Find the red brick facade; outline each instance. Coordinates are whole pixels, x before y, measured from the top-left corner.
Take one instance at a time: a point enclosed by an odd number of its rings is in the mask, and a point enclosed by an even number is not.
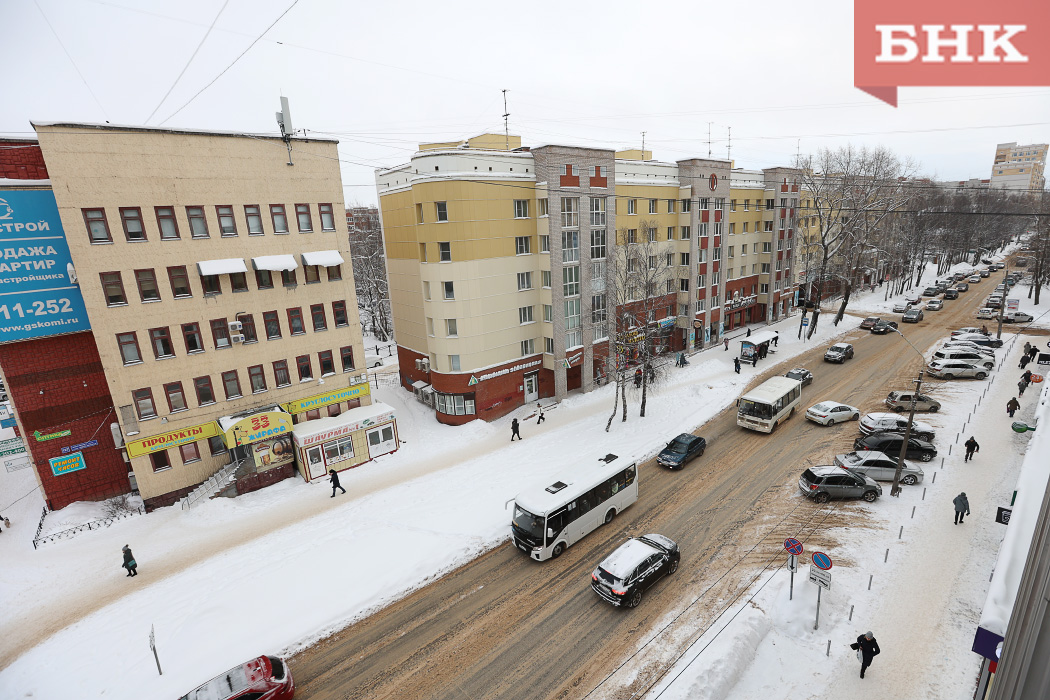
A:
[[[49,178],[40,147],[32,141],[8,140],[0,140],[0,178],[5,179],[34,180]]]
[[[49,507],[56,510],[78,500],[99,500],[130,492],[129,468],[114,445],[109,425],[117,420],[95,341],[90,331],[0,345],[0,362],[6,381],[7,389],[22,426],[28,434],[24,436],[25,443],[38,472]],[[81,449],[87,468],[54,476],[47,460],[63,455],[62,448],[88,442],[97,439],[98,445]],[[70,435],[44,441],[35,440],[34,431],[43,435],[70,430]]]

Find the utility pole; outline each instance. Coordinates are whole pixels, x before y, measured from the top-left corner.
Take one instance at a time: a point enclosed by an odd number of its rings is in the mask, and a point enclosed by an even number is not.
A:
[[[712,154],[711,131],[712,122],[708,121],[708,136],[707,140],[708,150],[708,158],[711,158]]]
[[[728,127],[727,150],[727,160],[731,160],[731,127],[732,126]]]
[[[891,496],[899,497],[901,491],[900,484],[900,479],[908,445],[910,440],[914,417],[916,402],[921,389],[923,374],[923,370],[920,369],[917,379],[914,381],[916,385],[915,392],[910,403],[908,420],[904,434],[904,437],[898,457],[890,494]],[[897,328],[893,330],[904,339],[920,357],[925,365],[925,358],[922,354]]]
[[[641,134],[642,138],[641,145],[641,160],[645,162],[645,140],[646,132],[642,130]]]
[[[1007,295],[1010,289],[1007,283],[1007,279],[1009,275],[1008,265],[1004,265],[1004,270],[1003,285],[1004,289],[1002,294],[1001,301],[999,306],[997,319],[998,323],[997,334],[997,338],[1001,340],[1003,321],[1003,314],[1007,299]]]
[[[507,90],[503,89],[504,112],[503,116],[505,124],[505,147],[507,151],[510,151],[509,144],[509,126],[508,119],[510,115],[507,106],[507,95],[506,97]]]

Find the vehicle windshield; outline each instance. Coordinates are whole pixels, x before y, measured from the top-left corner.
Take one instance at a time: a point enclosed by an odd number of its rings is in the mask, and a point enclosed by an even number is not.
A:
[[[744,416],[748,416],[767,420],[772,418],[772,406],[768,404],[755,402],[747,399],[740,399],[738,402],[738,415]]]
[[[543,523],[543,518],[533,514],[523,509],[519,506],[515,505],[513,524],[517,527],[537,540],[542,542],[544,534]]]
[[[684,441],[680,441],[676,439],[668,445],[667,451],[673,454],[685,454],[687,451],[687,445]]]

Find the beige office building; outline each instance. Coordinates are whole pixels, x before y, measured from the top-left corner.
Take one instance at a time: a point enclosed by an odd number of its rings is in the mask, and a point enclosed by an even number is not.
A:
[[[1037,144],[1019,145],[1015,142],[997,144],[992,170],[990,187],[1014,190],[1029,190],[1042,191],[1046,186],[1045,171],[1049,144]]]
[[[136,484],[149,508],[174,503],[234,461],[248,467],[243,479],[271,480],[291,474],[294,464],[293,431],[308,422],[309,443],[318,447],[298,467],[305,478],[322,478],[329,467],[342,469],[396,447],[391,414],[371,406],[352,273],[336,141],[292,138],[290,153],[283,139],[259,135],[62,123],[34,124],[49,173],[102,364],[117,411],[113,418],[99,417],[101,427],[117,421]],[[367,433],[381,418],[391,425],[377,436]],[[369,414],[357,421],[354,408]]]

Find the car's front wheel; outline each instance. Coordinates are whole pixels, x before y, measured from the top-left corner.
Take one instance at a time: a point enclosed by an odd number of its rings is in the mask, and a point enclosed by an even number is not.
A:
[[[917,479],[915,475],[906,475],[901,478],[900,482],[907,485],[912,485],[916,483]]]
[[[987,374],[983,372],[978,372],[975,376],[977,379],[982,380],[986,378]]]
[[[670,575],[674,574],[677,570],[679,566],[679,559],[673,559],[670,563],[668,567],[667,574]]]
[[[636,589],[633,593],[631,593],[627,600],[627,607],[632,608],[636,608],[640,603],[642,599],[642,593],[640,589]]]
[[[863,500],[869,503],[874,502],[877,498],[877,491],[870,490],[865,492],[862,496]]]
[[[920,456],[920,460],[923,462],[930,462],[933,458],[933,453],[927,452],[923,452]]]
[[[559,542],[554,548],[552,552],[552,558],[557,558],[564,552],[565,548],[564,543]]]
[[[851,420],[855,421],[859,421],[860,417],[859,411],[858,413],[854,413],[851,418]]]
[[[939,406],[934,405],[929,408],[929,412],[931,413],[935,413],[939,410]]]

